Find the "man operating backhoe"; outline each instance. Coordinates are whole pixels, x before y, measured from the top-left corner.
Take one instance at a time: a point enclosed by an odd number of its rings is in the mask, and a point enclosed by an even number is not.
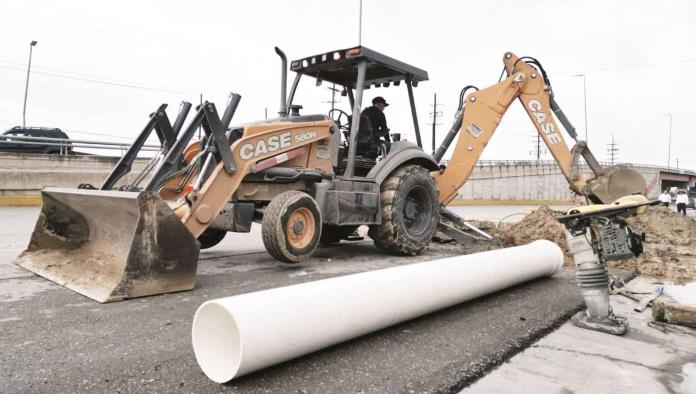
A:
[[[372,99],[372,106],[368,107],[363,110],[362,115],[367,116],[370,121],[372,127],[375,144],[384,144],[388,153],[391,147],[391,142],[389,132],[389,128],[387,127],[386,118],[384,114],[384,109],[389,105],[382,96],[378,96]],[[380,137],[385,138],[381,141]]]

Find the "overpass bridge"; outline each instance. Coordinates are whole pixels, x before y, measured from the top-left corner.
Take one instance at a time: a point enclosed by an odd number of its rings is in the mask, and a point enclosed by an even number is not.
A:
[[[454,204],[566,204],[575,198],[558,167],[554,161],[479,161],[470,178],[460,190]],[[74,187],[84,182],[100,185],[120,157],[91,156],[87,155],[55,155],[0,153],[0,205],[31,205],[40,204],[39,191],[45,186]],[[673,186],[683,187],[696,185],[696,171],[633,163],[621,163],[638,171],[645,179],[648,186],[648,197],[655,198],[659,195],[660,191]],[[133,165],[134,170],[142,169],[148,159],[138,159]],[[584,167],[584,174],[591,175],[589,168]],[[130,181],[131,177],[127,176],[123,181]]]
[[[547,204],[552,203],[563,204],[576,199],[555,161],[518,160],[510,161],[491,161],[479,160],[469,179],[460,190],[455,203],[464,204],[493,204],[497,203],[512,204]],[[684,187],[696,185],[696,171],[645,164],[629,163],[615,163],[626,166],[635,170],[645,178],[649,198],[657,198],[661,191],[673,187]],[[588,166],[582,164],[581,168],[584,175],[590,178],[593,174]],[[611,163],[602,162],[603,167]]]

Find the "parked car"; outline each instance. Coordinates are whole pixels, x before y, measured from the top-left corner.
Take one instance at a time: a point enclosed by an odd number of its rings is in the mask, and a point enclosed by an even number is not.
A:
[[[30,153],[58,154],[61,153],[74,154],[72,143],[63,141],[48,141],[44,140],[30,141],[23,139],[2,138],[0,141],[0,151],[5,152]],[[9,130],[5,131],[2,135],[8,137],[16,136],[19,137],[31,137],[52,138],[69,140],[68,135],[58,128],[26,127],[16,126]],[[62,142],[63,146],[55,145]]]

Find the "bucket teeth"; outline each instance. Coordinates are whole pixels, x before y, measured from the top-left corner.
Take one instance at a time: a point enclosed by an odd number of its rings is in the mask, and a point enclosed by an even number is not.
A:
[[[43,206],[28,248],[15,260],[15,264],[54,282],[100,302],[105,302],[192,289],[194,285],[199,251],[199,243],[175,215],[166,203],[154,192],[129,192],[52,188],[42,190]]]

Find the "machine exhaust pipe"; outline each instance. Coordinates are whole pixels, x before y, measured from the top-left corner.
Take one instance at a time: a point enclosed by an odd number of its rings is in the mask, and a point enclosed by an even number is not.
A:
[[[287,87],[287,58],[284,52],[279,48],[275,46],[275,51],[281,59],[282,68],[281,73],[281,93],[280,108],[278,113],[280,117],[286,117],[288,114],[287,103],[286,99]]]
[[[563,253],[557,245],[547,240],[540,240],[527,245],[344,276],[213,300],[206,302],[199,307],[195,315],[192,328],[192,341],[196,358],[204,373],[215,382],[224,383],[235,378],[368,333],[540,277],[553,275],[562,267]]]

